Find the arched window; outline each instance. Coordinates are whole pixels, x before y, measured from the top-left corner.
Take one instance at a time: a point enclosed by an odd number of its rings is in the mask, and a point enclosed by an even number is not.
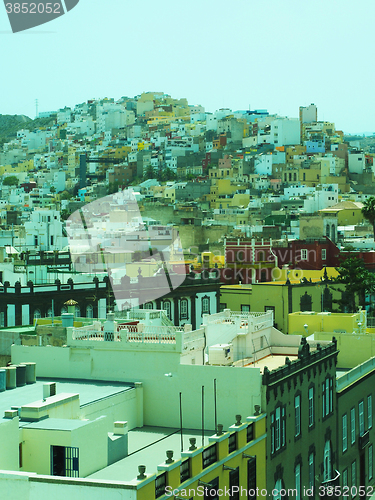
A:
[[[165,300],[167,301],[163,301],[163,309],[165,312],[169,320],[171,320],[171,304],[169,300]]]
[[[86,307],[86,317],[89,318],[93,318],[93,306],[91,304]]]
[[[323,480],[326,481],[330,480],[332,471],[331,470],[331,444],[329,440],[325,442],[324,453],[324,461]]]
[[[75,317],[81,317],[81,313],[80,308],[77,304],[75,307]]]
[[[148,302],[144,304],[144,309],[153,309],[153,304],[152,302]]]
[[[180,304],[180,319],[185,320],[189,319],[188,318],[188,303],[187,299],[181,299]]]
[[[273,492],[272,491],[273,496],[273,500],[283,500],[285,497],[285,489],[283,485],[283,481],[280,479],[278,479],[275,484]]]
[[[335,226],[336,225],[332,224],[331,229],[331,238],[332,242],[335,242],[336,238],[335,236],[336,230]]]
[[[65,307],[64,305],[61,309],[61,315],[68,312],[66,305]]]
[[[312,296],[306,293],[305,291],[305,294],[301,296],[300,301],[300,311],[311,311],[312,309]]]
[[[202,298],[202,314],[210,314],[210,298],[206,296]]]

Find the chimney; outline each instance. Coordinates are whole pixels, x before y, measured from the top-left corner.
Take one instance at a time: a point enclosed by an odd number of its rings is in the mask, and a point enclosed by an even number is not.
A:
[[[128,422],[126,421],[117,421],[115,422],[114,423],[114,435],[126,435],[128,432]]]

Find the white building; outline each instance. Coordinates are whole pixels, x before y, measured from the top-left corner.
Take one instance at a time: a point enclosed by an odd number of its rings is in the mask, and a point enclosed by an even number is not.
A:
[[[301,123],[310,123],[317,122],[317,106],[314,104],[310,104],[309,106],[305,107],[301,106],[299,109],[299,116]]]
[[[67,238],[63,236],[62,229],[63,225],[60,219],[60,215],[59,211],[49,210],[36,210],[31,213],[30,220],[25,223],[26,239],[26,246],[31,249],[36,248],[47,251],[52,250],[58,250],[65,247],[68,243]]]
[[[295,145],[300,144],[301,139],[300,122],[298,119],[290,118],[279,118],[271,122],[270,127],[270,142],[278,147],[290,145]]]
[[[348,155],[348,165],[349,173],[351,173],[362,174],[365,168],[365,155],[363,152],[355,151],[351,151]]]
[[[255,158],[255,172],[260,175],[265,175],[269,176],[272,175],[272,156],[274,155],[268,154],[261,154]]]

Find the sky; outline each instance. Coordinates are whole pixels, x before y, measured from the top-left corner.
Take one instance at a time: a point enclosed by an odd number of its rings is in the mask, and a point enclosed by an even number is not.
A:
[[[0,2],[0,114],[23,114],[35,118],[35,99],[39,101],[39,111],[50,111],[84,102],[93,98],[135,96],[145,91],[162,91],[176,98],[187,97],[189,104],[200,104],[211,112],[223,107],[233,109],[264,109],[284,116],[298,117],[298,108],[313,103],[318,106],[318,120],[333,121],[337,129],[349,133],[375,133],[375,101],[373,93],[375,66],[372,59],[375,0],[202,0],[177,1],[163,0],[81,0],[74,9],[49,23],[18,33],[12,33],[5,8]]]

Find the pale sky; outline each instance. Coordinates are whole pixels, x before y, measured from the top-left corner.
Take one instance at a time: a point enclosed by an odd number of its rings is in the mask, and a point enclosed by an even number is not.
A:
[[[189,0],[131,0],[80,0],[78,5],[65,15],[51,22],[24,32],[12,34],[3,1],[0,5],[0,41],[1,47],[0,114],[24,114],[35,117],[35,99],[39,99],[39,111],[49,111],[83,102],[91,98],[134,96],[144,91],[162,91],[176,98],[186,97],[190,104],[202,104],[208,112],[226,106],[233,110],[255,108],[292,117],[298,117],[298,107],[314,103],[318,106],[318,120],[334,121],[336,128],[348,133],[375,132],[374,65],[373,59],[375,0]]]

